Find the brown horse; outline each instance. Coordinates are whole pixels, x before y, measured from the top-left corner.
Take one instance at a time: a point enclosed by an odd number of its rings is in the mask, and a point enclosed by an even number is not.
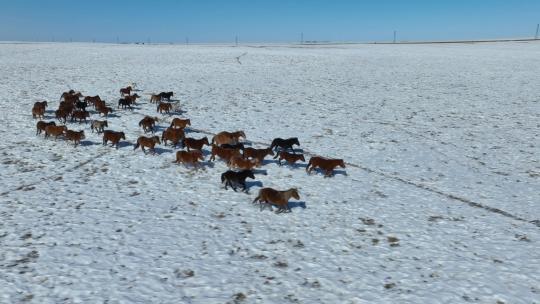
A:
[[[56,126],[55,122],[53,121],[48,122],[42,121],[38,121],[36,125],[36,135],[38,135],[45,131],[45,128],[48,126]]]
[[[333,171],[335,167],[339,166],[343,168],[346,168],[345,164],[343,160],[344,159],[334,159],[326,158],[318,156],[313,156],[309,161],[307,167],[306,166],[306,171],[310,174],[312,170],[318,167],[325,171],[325,177],[329,177],[333,176]]]
[[[240,131],[232,132],[222,131],[214,136],[212,139],[212,144],[222,145],[223,144],[235,144],[239,142],[240,137],[246,138],[244,131]]]
[[[120,139],[126,139],[124,132],[117,132],[109,130],[105,130],[104,132],[103,130],[103,145],[105,145],[110,141],[114,147],[115,145],[117,150],[118,148],[118,147]]]
[[[36,102],[34,103],[34,107],[43,107],[45,109],[48,105],[47,101],[44,101],[40,102]]]
[[[191,126],[191,124],[190,119],[188,119],[174,118],[171,123],[170,127],[179,128],[184,128],[187,126]]]
[[[101,100],[95,100],[93,104],[95,110],[100,109],[98,108],[106,107],[106,103],[105,101],[100,99]]]
[[[152,94],[150,98],[150,103],[159,103],[161,100],[161,96],[158,94]]]
[[[272,205],[278,206],[277,214],[286,210],[290,212],[290,208],[288,204],[289,199],[292,197],[296,199],[300,199],[300,197],[297,188],[292,188],[285,191],[279,191],[272,188],[261,188],[258,195],[252,202],[253,203],[259,202],[261,211],[266,206],[261,203],[268,205],[272,209]]]
[[[85,101],[90,104],[95,106],[95,103],[101,101],[101,99],[99,95],[95,95],[97,96],[86,96],[84,97],[84,101]]]
[[[158,123],[159,119],[156,117],[145,116],[139,123],[139,126],[143,128],[143,130],[145,133],[149,131],[151,131],[153,134],[154,132],[154,128],[157,121]]]
[[[236,149],[232,149],[222,148],[214,144],[212,145],[210,161],[214,161],[216,157],[216,155],[218,156],[225,161],[228,162],[232,157],[237,156],[241,156],[240,150]]]
[[[243,157],[246,158],[251,158],[256,159],[261,165],[263,162],[264,158],[268,155],[273,156],[274,154],[273,150],[271,148],[259,149],[251,148],[249,147],[244,149],[243,153]]]
[[[176,154],[176,159],[175,163],[181,163],[188,164],[192,165],[197,168],[199,165],[199,160],[204,161],[204,158],[201,151],[195,150],[193,151],[178,151]]]
[[[136,94],[134,94],[130,96],[125,96],[124,99],[130,102],[131,102],[131,104],[135,105],[136,103],[136,99],[140,97],[139,95],[135,93]]]
[[[40,105],[36,106],[34,105],[32,109],[32,116],[34,119],[36,118],[43,119],[44,117],[45,109],[46,108]]]
[[[63,93],[60,98],[60,100],[64,99],[66,101],[70,100],[71,101],[78,101],[80,97],[83,97],[82,93],[78,92],[73,91],[75,90],[71,90],[67,92],[63,92]]]
[[[70,114],[71,113],[64,109],[59,109],[55,111],[55,115],[56,119],[60,121],[61,122],[66,123],[67,119]]]
[[[132,87],[130,86],[125,87],[127,88],[122,88],[119,90],[121,95],[122,96],[126,95],[130,95],[131,91],[132,91]]]
[[[163,145],[167,146],[167,141],[171,141],[175,148],[180,142],[181,144],[182,140],[185,136],[183,129],[179,129],[169,128],[165,130],[164,130],[162,134],[162,139]]]
[[[83,121],[83,119],[85,123],[87,122],[86,118],[90,117],[90,116],[89,112],[85,111],[78,111],[80,110],[72,112],[71,116],[71,120],[72,122],[76,119],[80,120],[79,121],[79,123]]]
[[[282,165],[281,161],[284,160],[290,164],[294,164],[298,161],[306,162],[304,157],[303,154],[294,154],[287,152],[283,151],[279,153],[278,165],[279,163],[280,167]]]
[[[137,142],[134,148],[135,151],[139,146],[140,146],[143,152],[146,154],[146,150],[143,148],[147,147],[150,150],[155,154],[155,145],[157,144],[161,144],[161,142],[158,136],[148,137],[140,136],[137,140]]]
[[[169,114],[172,108],[172,104],[168,103],[160,102],[157,107],[157,112],[161,113],[165,112],[165,113]]]
[[[111,107],[103,106],[96,109],[99,114],[106,117],[111,113],[113,113],[113,109]]]
[[[83,130],[77,132],[77,131],[70,130],[66,130],[65,133],[65,138],[66,140],[70,140],[74,142],[74,146],[77,146],[83,138],[84,139],[85,139],[85,135]]]
[[[63,135],[66,130],[67,132],[67,127],[65,126],[60,126],[50,125],[45,127],[45,138],[48,138],[49,136],[53,136],[55,137],[55,141],[60,135]]]
[[[204,137],[200,139],[189,138],[188,136],[188,138],[184,138],[184,140],[183,145],[188,149],[186,150],[190,151],[190,149],[198,150],[202,150],[202,148],[205,144],[206,145],[210,146],[210,144],[207,137]]]
[[[251,170],[255,167],[260,167],[260,161],[257,159],[245,159],[241,156],[234,156],[228,161],[228,166],[232,169],[236,168],[244,170]]]

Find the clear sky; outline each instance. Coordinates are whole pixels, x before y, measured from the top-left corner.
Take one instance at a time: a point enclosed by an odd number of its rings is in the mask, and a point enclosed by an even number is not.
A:
[[[115,42],[118,36],[121,42],[184,42],[187,36],[190,42],[232,42],[237,35],[240,42],[291,42],[300,40],[300,33],[304,32],[304,40],[333,41],[392,41],[393,31],[397,30],[398,40],[434,40],[529,37],[534,36],[536,24],[540,22],[540,0],[381,0],[377,1],[329,0],[221,0],[178,1],[170,0],[143,1],[134,0],[0,0],[0,40],[35,41],[88,41]]]

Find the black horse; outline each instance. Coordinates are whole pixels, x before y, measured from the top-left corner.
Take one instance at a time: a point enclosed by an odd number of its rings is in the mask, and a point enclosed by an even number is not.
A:
[[[161,100],[167,99],[167,101],[170,101],[171,97],[175,94],[172,92],[161,92],[159,95]]]
[[[131,111],[133,109],[131,105],[132,103],[132,101],[128,99],[122,98],[123,99],[119,99],[118,104],[118,108],[122,107],[124,110],[127,106]]]
[[[78,109],[83,110],[81,111],[86,111],[86,106],[87,108],[88,104],[86,101],[78,101],[75,103],[75,107]]]
[[[275,138],[272,142],[270,148],[278,152],[278,147],[283,151],[291,150],[294,153],[293,145],[297,145],[300,146],[300,144],[298,140],[298,138],[294,137],[286,139],[279,138]],[[278,158],[278,154],[277,152],[274,158]]]
[[[221,177],[221,183],[225,182],[225,187],[226,191],[228,186],[232,187],[235,192],[237,191],[236,189],[236,185],[240,185],[243,187],[243,191],[248,192],[248,190],[245,181],[248,177],[252,179],[255,179],[254,175],[252,170],[243,170],[238,172],[230,170],[228,170],[228,171],[222,174]]]

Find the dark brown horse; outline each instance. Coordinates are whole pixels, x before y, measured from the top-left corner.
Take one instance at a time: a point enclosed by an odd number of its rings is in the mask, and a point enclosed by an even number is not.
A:
[[[222,131],[214,136],[212,139],[212,144],[222,145],[223,144],[234,144],[238,143],[239,140],[242,136],[245,140],[246,136],[243,131],[239,131],[233,132]]]
[[[135,150],[140,146],[143,152],[146,154],[146,153],[145,146],[155,154],[155,145],[157,144],[161,144],[161,142],[158,136],[149,137],[141,136],[137,139],[137,141],[134,150]]]
[[[85,139],[85,135],[83,130],[79,131],[67,130],[65,132],[65,138],[66,140],[70,140],[74,142],[74,146],[77,146],[83,138],[84,139]]]
[[[169,114],[172,109],[172,104],[168,103],[160,102],[157,107],[157,112],[161,113],[165,112],[165,113]]]
[[[45,128],[48,126],[56,126],[55,122],[53,121],[48,122],[42,121],[38,121],[36,125],[36,135],[38,135],[45,131]]]
[[[158,123],[159,119],[156,117],[145,116],[139,123],[139,126],[143,128],[143,130],[145,133],[149,131],[151,131],[153,134],[154,132],[154,128],[157,121]]]
[[[290,164],[294,164],[298,161],[306,162],[304,157],[303,154],[292,154],[288,152],[283,151],[279,153],[278,165],[279,163],[280,167],[282,165],[281,161],[284,160]]]
[[[105,145],[110,141],[114,147],[115,146],[117,150],[118,148],[118,147],[120,139],[122,139],[126,140],[126,138],[124,132],[117,132],[109,130],[105,130],[104,132],[103,130],[103,145]]]
[[[34,105],[32,109],[32,116],[35,120],[36,118],[43,119],[44,117],[45,111],[45,107],[38,105],[39,106]]]
[[[207,137],[204,137],[200,139],[189,138],[188,136],[188,138],[184,138],[183,145],[188,149],[186,150],[190,151],[190,149],[198,150],[202,150],[203,146],[206,145],[210,146],[210,144]]]
[[[113,109],[110,107],[104,106],[96,109],[98,113],[103,116],[108,117],[109,114],[112,113],[113,113]]]
[[[167,99],[165,100],[170,101],[170,98],[175,94],[172,92],[162,92],[158,95],[160,96],[160,101]]]
[[[214,144],[215,145],[212,145],[210,161],[214,161],[216,157],[216,155],[220,157],[222,159],[228,163],[230,159],[235,156],[241,156],[240,150],[236,149],[230,149],[222,148]]]
[[[192,150],[194,151],[178,151],[176,154],[176,159],[175,163],[181,163],[188,164],[192,165],[197,168],[199,165],[199,160],[203,161],[204,159],[202,152],[197,150]]]
[[[41,107],[45,109],[46,109],[48,105],[47,101],[43,101],[41,102],[36,102],[34,103],[34,107]]]
[[[94,106],[95,106],[96,101],[97,102],[102,100],[101,99],[99,95],[95,95],[97,96],[86,96],[84,97],[84,101]]]
[[[79,110],[72,112],[71,116],[71,120],[72,122],[77,119],[78,119],[79,123],[83,121],[83,119],[85,123],[87,122],[86,117],[87,119],[90,115],[89,112],[85,111],[82,111]]]
[[[246,158],[253,158],[258,160],[258,162],[262,164],[264,159],[267,155],[273,156],[274,154],[273,150],[271,148],[259,149],[251,148],[249,147],[244,149],[243,153],[243,157]]]
[[[171,141],[174,147],[175,147],[180,143],[181,143],[185,136],[183,129],[179,129],[169,128],[163,131],[161,140],[165,146],[167,145],[167,141]]]
[[[318,156],[313,156],[309,161],[309,162],[306,168],[306,172],[307,171],[309,175],[313,169],[317,168],[317,167],[322,169],[325,173],[325,177],[331,177],[333,174],[333,170],[338,166],[344,168],[346,167],[344,162],[343,159],[334,159],[326,158]]]
[[[131,91],[132,91],[132,87],[130,86],[125,87],[127,88],[122,88],[119,90],[121,95],[122,96],[126,95],[130,95]]]
[[[70,114],[71,113],[64,109],[59,109],[55,111],[55,115],[56,119],[60,121],[61,122],[66,123],[67,119]]]

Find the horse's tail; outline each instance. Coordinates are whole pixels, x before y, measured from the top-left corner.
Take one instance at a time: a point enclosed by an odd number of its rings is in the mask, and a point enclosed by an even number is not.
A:
[[[225,176],[224,172],[221,176],[221,182],[222,184],[225,180]]]
[[[256,203],[260,198],[260,195],[258,195],[252,202],[252,204]]]
[[[213,136],[211,142],[212,145],[214,145],[215,141],[215,136]]]
[[[172,128],[174,124],[174,122],[171,122],[170,128]]]
[[[140,145],[139,141],[137,139],[137,143],[135,145],[134,150],[136,150]]]

